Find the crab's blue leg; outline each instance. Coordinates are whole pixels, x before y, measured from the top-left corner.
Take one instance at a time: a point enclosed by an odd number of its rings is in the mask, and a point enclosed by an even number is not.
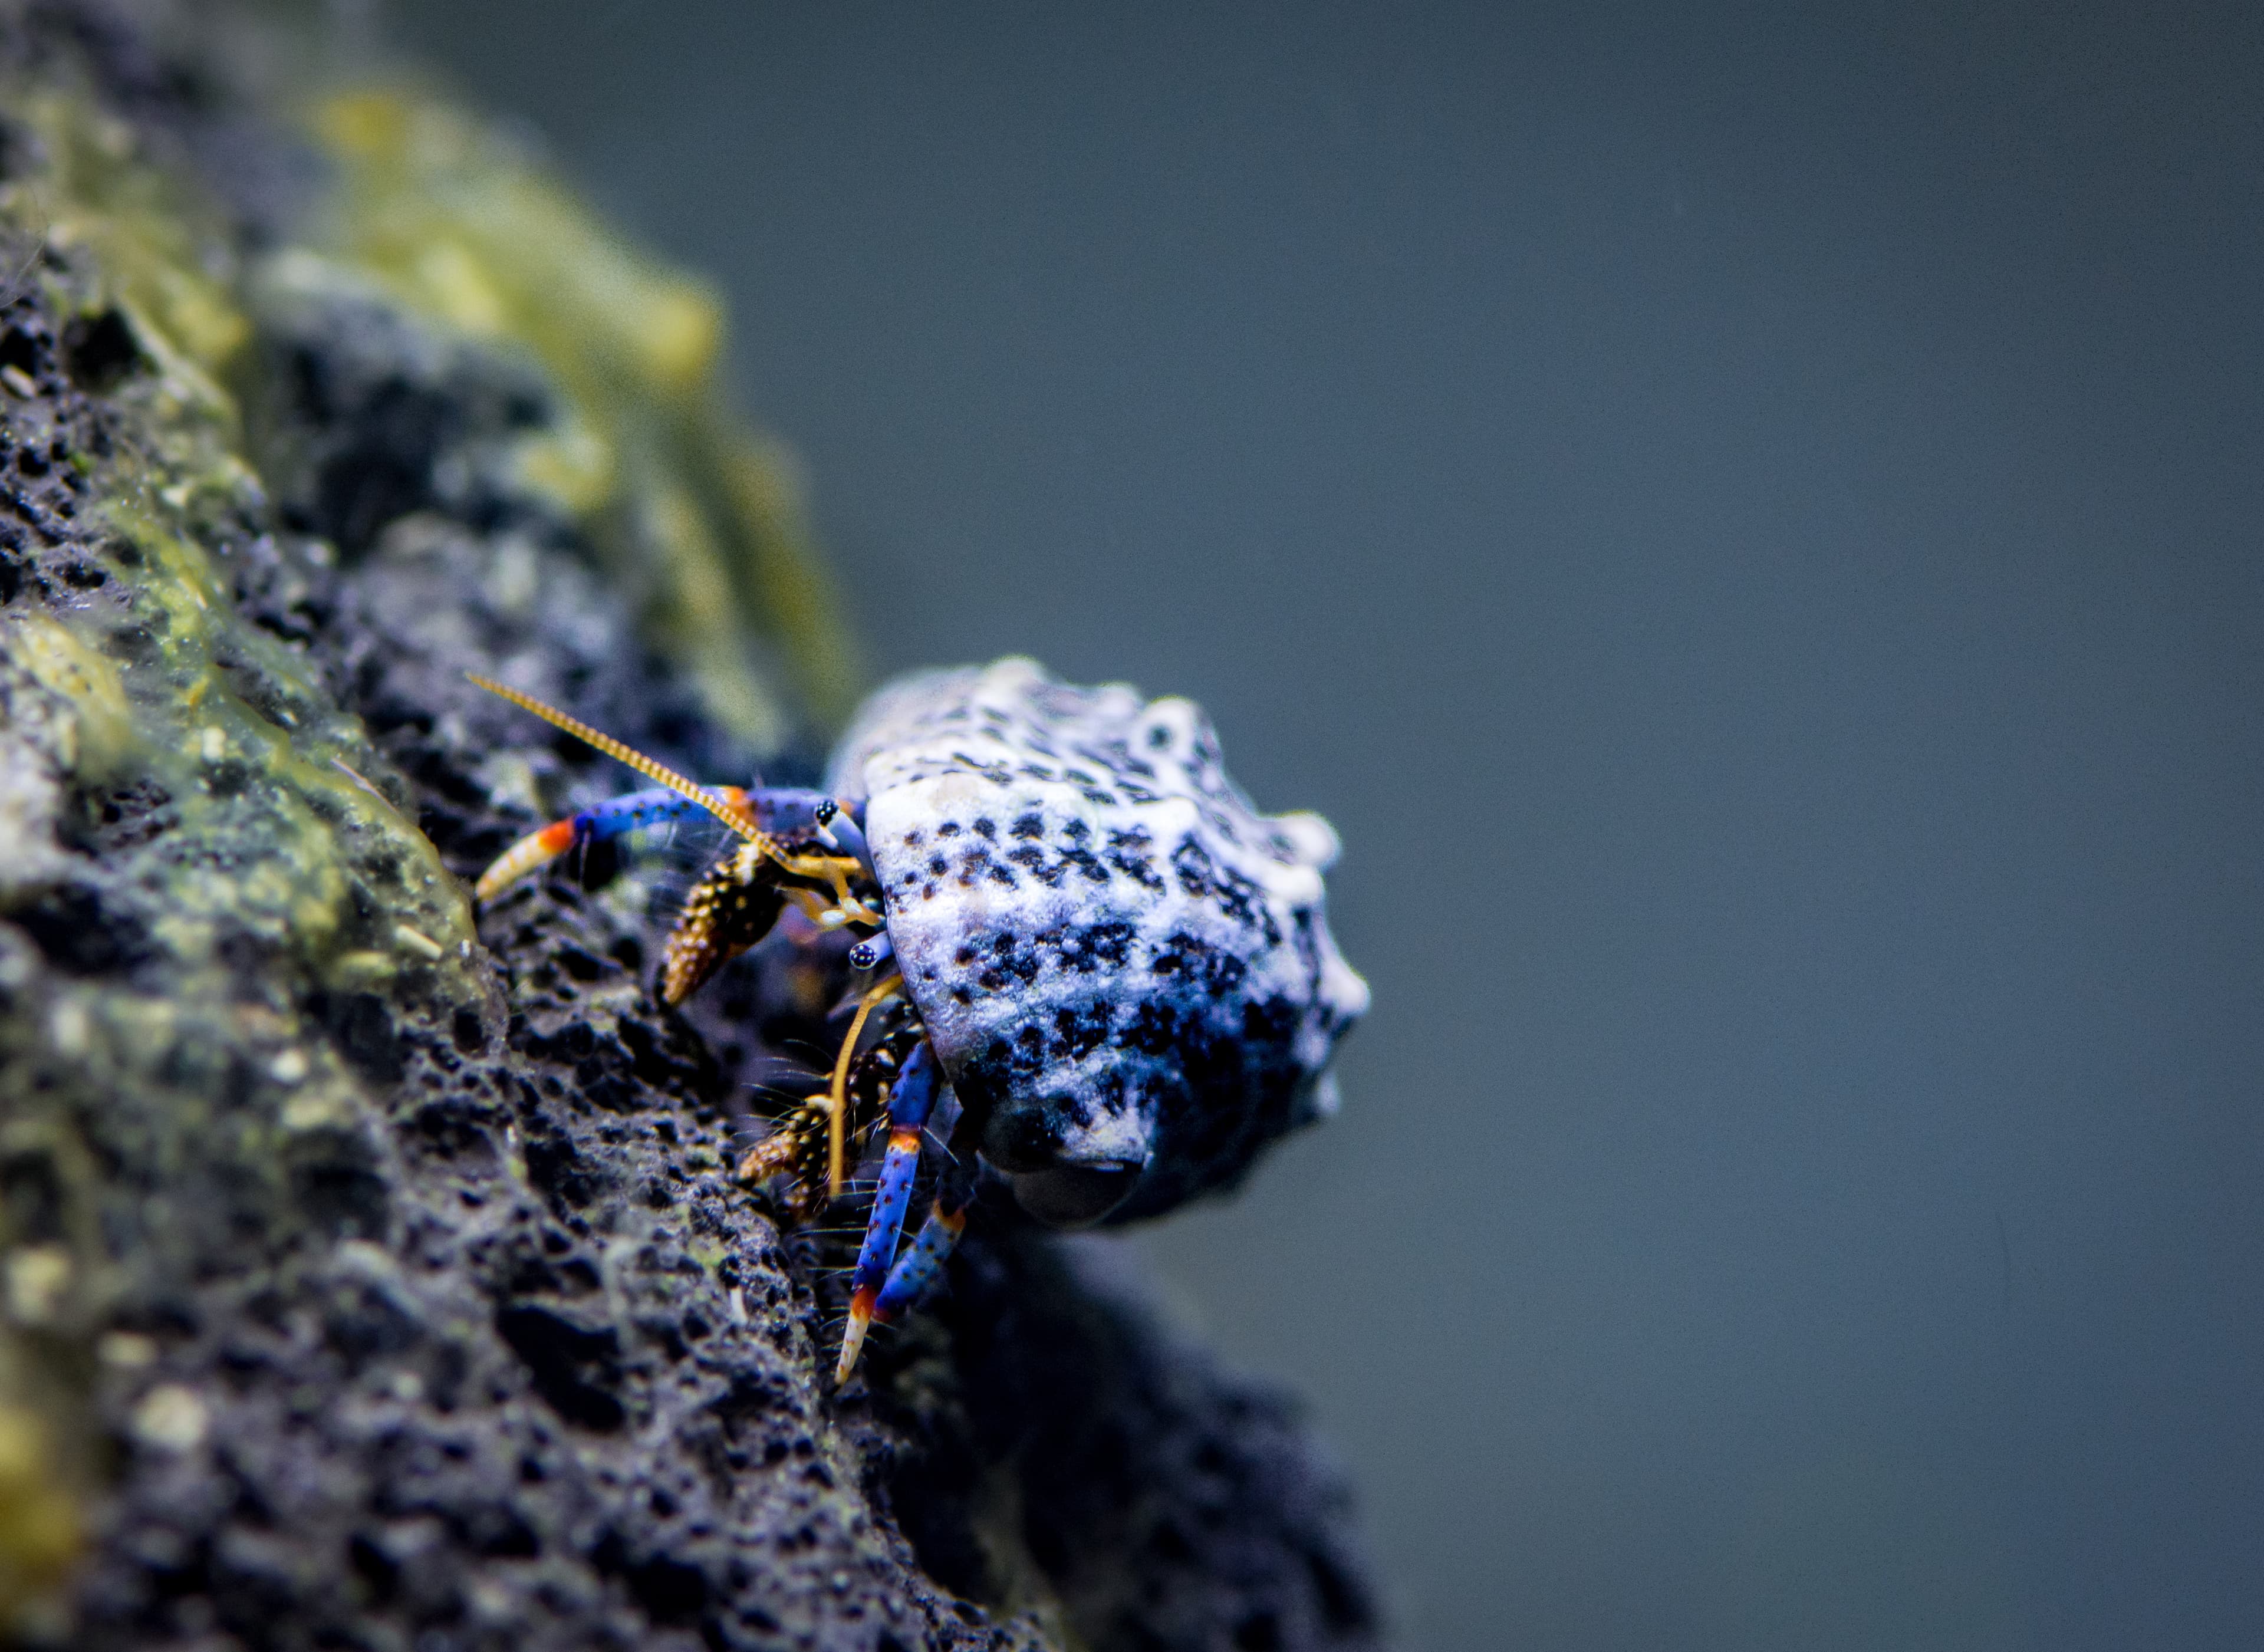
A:
[[[667,788],[653,788],[624,794],[545,826],[517,842],[483,872],[475,887],[475,898],[483,902],[490,901],[504,888],[567,852],[651,826],[704,816],[708,811],[700,805]],[[732,808],[745,812],[749,795],[736,786],[710,787]]]
[[[980,1127],[971,1115],[963,1113],[953,1133],[949,1154],[931,1211],[911,1247],[897,1257],[880,1288],[861,1314],[862,1293],[853,1304],[851,1322],[836,1377],[837,1386],[845,1380],[869,1323],[889,1323],[917,1303],[932,1285],[964,1230],[976,1185],[975,1156]]]
[[[837,1373],[837,1384],[845,1380],[854,1363],[879,1298],[892,1278],[890,1268],[918,1168],[924,1131],[940,1090],[940,1073],[931,1046],[922,1040],[904,1064],[889,1096],[889,1138],[853,1279],[849,1318]]]
[[[482,903],[492,900],[506,888],[567,852],[647,828],[706,817],[708,811],[698,803],[668,788],[650,788],[620,795],[567,818],[551,823],[514,844],[480,876],[475,895]],[[788,833],[809,830],[819,808],[831,801],[824,794],[799,788],[744,788],[718,786],[708,788],[730,808],[751,817],[764,831]]]
[[[870,1309],[871,1322],[888,1324],[916,1304],[933,1283],[963,1232],[975,1187],[971,1155],[965,1155],[947,1168],[931,1211],[910,1249],[896,1260]],[[846,1376],[845,1362],[836,1383]]]

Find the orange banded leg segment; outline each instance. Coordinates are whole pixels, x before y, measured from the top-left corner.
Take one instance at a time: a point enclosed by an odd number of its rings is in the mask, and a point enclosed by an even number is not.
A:
[[[896,1261],[869,1312],[872,1322],[889,1323],[918,1302],[935,1280],[964,1230],[972,1191],[971,1177],[964,1189],[939,1194],[911,1248]]]
[[[642,829],[693,819],[708,812],[705,807],[666,788],[651,788],[613,798],[599,806],[551,823],[517,842],[483,872],[475,887],[475,899],[483,903],[493,901],[506,888],[572,850],[603,842]],[[739,813],[749,811],[749,793],[737,786],[708,788]]]
[[[567,852],[576,843],[578,816],[554,822],[515,843],[483,872],[475,887],[475,899],[483,905],[492,902],[504,889]]]
[[[835,1381],[845,1382],[854,1364],[878,1297],[888,1279],[918,1165],[924,1131],[939,1091],[939,1072],[931,1047],[922,1040],[907,1061],[889,1095],[889,1137],[853,1282],[853,1296]]]
[[[853,1299],[850,1333],[860,1340],[868,1323],[890,1323],[918,1303],[935,1282],[964,1230],[976,1185],[975,1157],[981,1126],[964,1112],[949,1144],[950,1160],[944,1170],[932,1209],[910,1248],[896,1258],[885,1280],[866,1310],[866,1323],[860,1323]],[[856,1344],[848,1342],[837,1373],[837,1387],[853,1366]]]

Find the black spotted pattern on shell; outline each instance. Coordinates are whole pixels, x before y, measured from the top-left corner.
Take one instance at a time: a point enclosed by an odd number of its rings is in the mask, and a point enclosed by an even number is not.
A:
[[[866,805],[866,830],[885,893],[889,932],[911,999],[962,1101],[990,1111],[985,1155],[1008,1172],[1063,1164],[1142,1167],[1116,1220],[1155,1214],[1200,1191],[1232,1183],[1269,1140],[1335,1110],[1335,1083],[1325,1069],[1336,1041],[1368,1006],[1368,987],[1340,957],[1325,924],[1323,873],[1338,850],[1335,834],[1317,815],[1262,815],[1225,774],[1215,732],[1199,707],[1181,697],[1145,701],[1129,686],[1071,687],[1023,658],[920,675],[895,683],[870,699],[836,753],[828,788]]]

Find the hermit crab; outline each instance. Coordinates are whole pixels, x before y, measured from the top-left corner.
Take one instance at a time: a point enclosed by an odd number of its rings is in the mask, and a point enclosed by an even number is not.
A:
[[[824,1086],[782,1119],[737,1166],[743,1181],[787,1176],[804,1214],[841,1196],[872,1135],[886,1130],[836,1376],[847,1380],[870,1323],[892,1321],[919,1300],[957,1242],[981,1181],[1002,1180],[1028,1217],[1060,1228],[1149,1216],[1237,1179],[1268,1141],[1334,1110],[1333,1046],[1368,1006],[1368,987],[1340,957],[1324,921],[1323,873],[1337,855],[1336,834],[1315,814],[1260,815],[1225,773],[1209,721],[1186,699],[1143,699],[1128,685],[1068,686],[1024,658],[902,678],[868,700],[837,750],[821,790],[701,785],[522,692],[479,677],[473,680],[660,783],[548,825],[511,847],[477,881],[481,902],[570,850],[707,812],[737,838],[691,890],[665,950],[657,991],[678,1004],[734,955],[764,939],[790,905],[820,931],[851,931],[853,1012]],[[932,1208],[908,1249],[898,1240],[931,1129],[943,1140]]]

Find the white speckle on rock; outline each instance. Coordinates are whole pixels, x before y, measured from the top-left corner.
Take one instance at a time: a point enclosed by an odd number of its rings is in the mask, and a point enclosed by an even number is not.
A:
[[[294,1132],[308,1132],[336,1127],[350,1116],[342,1098],[330,1088],[319,1086],[311,1090],[296,1092],[284,1105],[280,1119],[285,1129]]]
[[[397,923],[395,927],[395,938],[409,951],[429,960],[438,960],[445,955],[445,949],[437,942],[406,923]]]
[[[154,1448],[178,1453],[190,1452],[203,1443],[208,1431],[209,1418],[207,1405],[194,1391],[180,1384],[162,1384],[151,1389],[135,1406],[129,1419],[129,1428],[135,1439]]]
[[[91,1018],[85,1004],[75,997],[64,997],[57,1001],[51,1009],[48,1019],[49,1037],[57,1052],[64,1056],[75,1058],[83,1056],[91,1047],[92,1032]]]
[[[5,1277],[6,1300],[10,1316],[22,1325],[41,1325],[54,1319],[69,1286],[73,1268],[70,1254],[62,1245],[44,1244],[17,1250],[7,1259]]]
[[[112,1330],[103,1334],[97,1343],[97,1358],[104,1365],[119,1370],[134,1370],[145,1368],[155,1362],[158,1351],[155,1341],[148,1336],[130,1331]]]

